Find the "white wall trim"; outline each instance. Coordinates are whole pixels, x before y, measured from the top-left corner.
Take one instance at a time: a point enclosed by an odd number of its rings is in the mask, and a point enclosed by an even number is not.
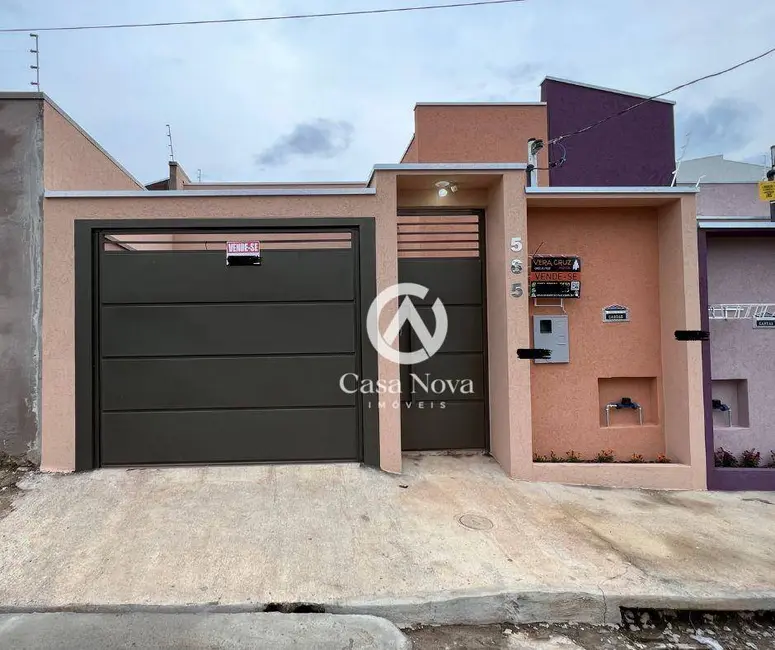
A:
[[[769,220],[741,222],[742,221],[706,221],[698,220],[698,226],[700,229],[721,230],[725,229],[760,230],[766,230],[775,229],[775,222]]]
[[[187,183],[185,187],[201,188],[205,189],[209,187],[226,186],[235,189],[302,189],[306,188],[313,189],[338,189],[365,188],[365,184],[361,181],[336,181],[332,182],[324,181],[275,182],[229,181],[207,181],[201,183],[195,182]]]
[[[399,163],[377,164],[373,167],[373,171],[427,171],[431,172],[438,171],[486,172],[490,171],[513,170],[526,170],[527,163],[501,163]]]
[[[728,215],[724,216],[706,215],[698,215],[697,216],[698,221],[740,221],[747,222],[770,221],[770,217],[761,215],[749,216],[751,215]]]
[[[415,104],[416,107],[421,106],[436,106],[445,107],[452,106],[495,107],[501,106],[512,107],[547,106],[546,102],[537,102],[419,102]]]
[[[698,188],[690,187],[650,186],[620,187],[563,187],[554,186],[550,187],[525,187],[526,194],[547,195],[563,194],[561,195],[584,194],[663,194],[667,195],[684,194],[695,194],[699,192]]]
[[[218,197],[238,197],[297,196],[328,196],[351,195],[375,195],[377,190],[370,188],[364,188],[300,189],[249,189],[215,190],[133,191],[63,191],[51,190],[45,192],[44,197],[48,199],[69,198],[135,198],[152,199]]]
[[[367,181],[367,185],[371,185],[373,181],[375,173],[379,171],[418,172],[490,172],[524,170],[528,167],[526,163],[387,163],[387,164],[375,164]]]

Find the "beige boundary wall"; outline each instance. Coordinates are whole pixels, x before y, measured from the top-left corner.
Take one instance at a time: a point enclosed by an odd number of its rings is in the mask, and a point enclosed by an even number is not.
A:
[[[460,207],[485,209],[490,431],[490,450],[509,475],[518,479],[660,488],[705,488],[701,357],[699,344],[678,343],[671,338],[675,329],[699,329],[696,238],[694,234],[694,199],[692,193],[648,190],[582,192],[552,188],[525,189],[525,172],[513,165],[500,171],[492,166],[462,165],[450,168],[391,165],[376,169],[367,190],[310,189],[303,192],[257,191],[106,193],[48,192],[44,207],[44,259],[42,387],[42,463],[44,470],[72,471],[74,467],[75,432],[74,267],[74,223],[76,219],[195,219],[350,217],[376,219],[377,292],[397,282],[397,213],[399,208]],[[530,384],[531,362],[517,359],[516,349],[532,347],[529,298],[511,298],[510,240],[522,236],[525,260],[535,245],[527,240],[528,211],[532,207],[587,207],[646,206],[653,209],[660,223],[660,275],[663,371],[671,393],[664,395],[666,446],[677,462],[671,465],[576,465],[534,463]],[[380,465],[384,471],[401,472],[401,426],[399,409],[380,409]],[[453,178],[461,190],[442,203],[432,186],[437,180]],[[380,357],[378,371],[382,380],[398,380],[398,367]],[[395,313],[388,309],[382,313],[385,326]]]

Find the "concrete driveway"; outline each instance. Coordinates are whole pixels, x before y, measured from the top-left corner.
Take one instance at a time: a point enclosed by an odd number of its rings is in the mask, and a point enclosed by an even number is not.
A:
[[[23,481],[12,512],[0,521],[0,609],[7,611],[64,610],[108,612],[134,610],[247,612],[269,610],[377,614],[403,626],[421,623],[531,622],[536,620],[619,621],[618,606],[775,609],[775,495],[760,493],[706,493],[597,489],[510,481],[491,458],[429,456],[406,460],[404,476],[393,476],[353,465],[225,467],[96,471],[77,475],[32,475]]]

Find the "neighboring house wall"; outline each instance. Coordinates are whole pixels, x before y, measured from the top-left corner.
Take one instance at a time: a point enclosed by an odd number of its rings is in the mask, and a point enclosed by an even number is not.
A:
[[[149,184],[145,186],[147,190],[152,191],[165,191],[169,190],[170,180],[168,179],[162,179],[164,180],[157,181]]]
[[[42,99],[38,97],[8,98],[0,96],[0,451],[15,456],[24,456],[39,462],[40,336],[41,258],[43,177],[42,166],[43,150]]]
[[[772,352],[775,347],[775,330],[754,329],[751,320],[711,320],[711,369],[713,384],[713,398],[721,400],[733,408],[732,428],[727,427],[726,413],[714,412],[714,447],[724,446],[728,450],[738,455],[744,449],[755,447],[762,453],[763,465],[770,461],[770,451],[775,449],[775,402],[772,398],[772,387],[775,374],[775,359]],[[730,303],[775,303],[775,237],[722,237],[714,235],[708,238],[708,282],[709,304]]]
[[[188,188],[186,186],[191,184],[192,182],[180,164],[174,161],[169,163],[170,170],[169,189],[172,190],[183,190]]]
[[[143,185],[136,180],[111,157],[99,147],[95,141],[66,117],[58,108],[46,100],[43,109],[43,120],[45,147],[44,182],[46,190],[131,190],[144,189]]]
[[[670,185],[675,165],[674,120],[672,102],[652,101],[624,115],[611,119],[589,131],[563,141],[567,154],[566,163],[550,171],[550,185],[555,186],[655,186]],[[642,97],[547,78],[541,85],[541,99],[548,105],[548,138],[552,139],[578,130],[643,101]],[[549,154],[552,160],[560,160],[562,153],[560,146],[551,146]]]
[[[769,217],[770,213],[769,203],[759,199],[758,183],[714,183],[714,184],[700,184],[700,192],[697,198],[698,216],[732,216]]]
[[[715,155],[700,158],[683,160],[678,168],[677,179],[677,184],[695,184],[699,181],[703,183],[757,183],[765,178],[768,166],[723,159],[723,155]]]

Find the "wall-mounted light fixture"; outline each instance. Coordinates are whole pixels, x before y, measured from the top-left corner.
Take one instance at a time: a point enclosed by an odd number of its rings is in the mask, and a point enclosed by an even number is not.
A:
[[[449,192],[456,193],[458,189],[457,185],[448,181],[439,181],[434,184],[438,190],[438,194],[440,198],[448,197]]]

